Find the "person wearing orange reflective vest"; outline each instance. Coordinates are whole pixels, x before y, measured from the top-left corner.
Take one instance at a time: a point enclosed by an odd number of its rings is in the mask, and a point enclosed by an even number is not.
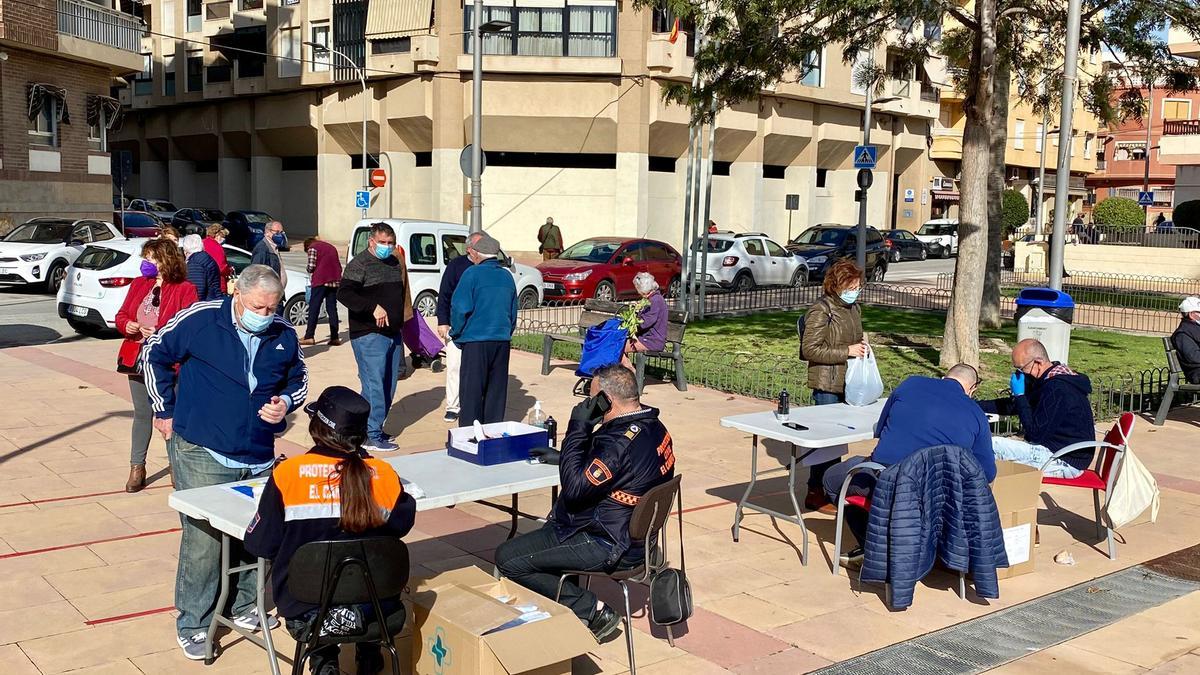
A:
[[[548,523],[543,528],[503,543],[496,549],[495,558],[500,574],[546,597],[555,598],[562,570],[609,571],[632,568],[642,563],[644,543],[630,539],[629,524],[634,508],[645,493],[673,477],[675,460],[670,434],[658,418],[658,410],[641,405],[634,372],[617,364],[596,370],[591,385],[591,397],[574,407],[559,453],[548,448],[533,451],[542,462],[559,464],[561,491]],[[569,580],[563,584],[559,601],[571,609],[591,630],[598,640],[605,640],[620,624],[620,616],[589,591]]]

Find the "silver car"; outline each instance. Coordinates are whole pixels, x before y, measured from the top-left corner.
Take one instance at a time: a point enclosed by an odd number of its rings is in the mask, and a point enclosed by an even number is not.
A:
[[[762,233],[722,233],[708,234],[707,266],[703,271],[705,284],[736,291],[750,290],[758,286],[803,286],[808,278],[809,268],[803,257],[795,255]],[[693,246],[693,251],[700,251],[703,246],[703,239],[698,239]],[[692,278],[699,278],[702,270],[697,268]]]

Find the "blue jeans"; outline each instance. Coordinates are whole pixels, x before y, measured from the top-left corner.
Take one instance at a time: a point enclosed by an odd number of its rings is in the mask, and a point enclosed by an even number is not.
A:
[[[1053,454],[1048,448],[1019,439],[997,436],[992,439],[993,449],[996,459],[1010,461],[1040,469],[1050,459]],[[1046,467],[1042,474],[1050,477],[1072,479],[1082,474],[1082,470],[1076,468],[1061,459],[1053,459]]]
[[[226,609],[215,607],[219,593],[221,553],[221,534],[206,521],[194,519],[180,514],[182,531],[175,589],[175,603],[179,613],[176,621],[178,636],[187,638],[207,630],[215,611]],[[182,490],[248,479],[269,474],[270,470],[255,474],[248,469],[237,469],[225,467],[216,462],[206,448],[193,444],[174,433],[168,443],[176,490]],[[232,605],[232,615],[239,616],[255,606],[257,577],[253,570],[238,574],[236,582],[236,593]],[[240,542],[231,541],[231,566],[253,562],[254,558],[245,552]]]
[[[367,431],[369,439],[376,442],[384,440],[383,426],[395,396],[398,380],[404,367],[404,349],[401,335],[389,336],[373,332],[352,339],[351,343],[357,365],[362,395],[371,405]]]
[[[824,463],[811,465],[808,481],[808,488],[811,490],[823,490],[823,477],[828,469],[838,463],[837,459]],[[818,390],[813,390],[813,405],[820,406],[841,403],[845,402],[845,397],[844,393],[840,393]]]
[[[856,456],[847,459],[829,468],[825,473],[823,479],[823,487],[830,502],[837,505],[842,484],[852,468],[865,461],[869,461],[868,457]],[[864,545],[868,521],[868,511],[847,505],[844,509],[845,522],[860,545]],[[847,496],[855,496],[870,497],[877,481],[875,475],[866,471],[855,474],[847,489]]]

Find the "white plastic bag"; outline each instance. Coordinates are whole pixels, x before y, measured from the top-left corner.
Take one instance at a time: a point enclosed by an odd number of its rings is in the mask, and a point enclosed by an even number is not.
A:
[[[1156,521],[1159,509],[1160,495],[1156,480],[1127,446],[1118,470],[1119,472],[1106,508],[1106,518],[1111,528],[1117,530],[1136,519],[1149,507],[1151,523]]]
[[[873,352],[869,350],[863,358],[850,358],[846,373],[845,388],[846,403],[857,406],[866,406],[872,404],[882,395],[884,388],[880,373]]]

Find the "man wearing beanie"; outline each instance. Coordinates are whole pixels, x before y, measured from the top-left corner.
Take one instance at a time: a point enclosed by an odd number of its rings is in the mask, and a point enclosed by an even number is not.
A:
[[[497,257],[500,251],[500,243],[484,232],[467,249],[467,254],[474,265],[464,272],[451,300],[450,337],[462,352],[460,374],[460,426],[470,426],[476,421],[487,423],[503,421],[507,402],[508,368],[512,334],[516,325],[518,305],[515,284],[511,273],[500,265]]]

